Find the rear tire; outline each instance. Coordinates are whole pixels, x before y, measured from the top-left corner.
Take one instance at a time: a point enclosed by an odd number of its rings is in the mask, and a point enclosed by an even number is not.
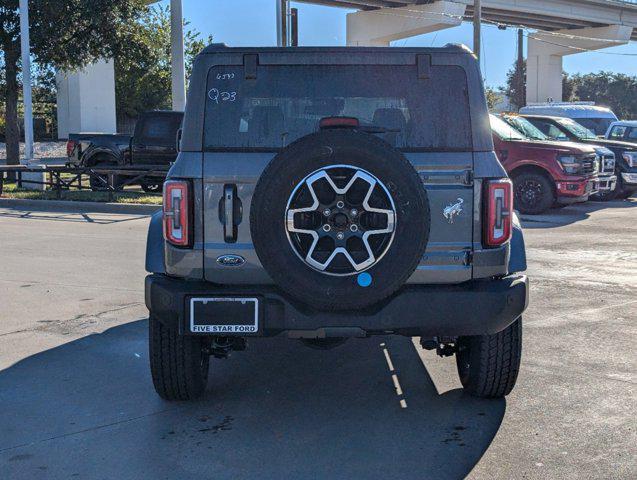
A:
[[[209,356],[205,348],[205,341],[200,337],[179,335],[176,329],[170,328],[163,324],[151,313],[149,320],[149,354],[151,371],[154,387],[159,396],[166,400],[192,400],[201,396],[205,390],[207,383],[209,368]]]
[[[555,202],[555,197],[552,182],[542,174],[528,172],[530,173],[521,173],[513,178],[514,190],[514,208],[525,214],[529,214],[533,215],[542,213],[549,209]]]
[[[520,317],[506,329],[498,333],[491,335],[460,337],[458,341],[458,350],[456,358],[458,373],[462,384],[465,390],[472,395],[483,398],[500,398],[506,396],[512,391],[517,379],[520,363],[522,347],[522,318]]]

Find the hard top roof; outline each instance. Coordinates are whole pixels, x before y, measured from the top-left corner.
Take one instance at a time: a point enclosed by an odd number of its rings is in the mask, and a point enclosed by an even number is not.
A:
[[[253,53],[266,52],[270,53],[279,51],[283,53],[297,52],[301,53],[318,51],[327,52],[351,52],[352,50],[361,51],[375,51],[390,54],[398,52],[404,53],[406,52],[429,53],[433,54],[440,53],[450,53],[473,54],[470,48],[462,44],[448,44],[442,47],[373,47],[351,46],[315,46],[293,47],[229,47],[223,43],[213,43],[204,48],[200,53],[203,54],[226,53],[230,51]]]
[[[521,108],[519,113],[526,114],[542,114],[560,117],[579,118],[609,118],[616,119],[615,114],[607,107],[588,104],[566,104],[547,104],[529,105]]]
[[[622,126],[637,127],[637,120],[620,120],[612,123],[611,126]]]

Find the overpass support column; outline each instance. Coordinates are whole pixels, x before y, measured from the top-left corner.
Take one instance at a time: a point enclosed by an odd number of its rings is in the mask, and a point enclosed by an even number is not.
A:
[[[347,15],[347,45],[354,46],[389,46],[390,42],[406,38],[460,25],[467,5],[450,1],[437,1],[429,4],[410,5],[405,7],[395,8],[383,8],[375,10],[354,12]]]
[[[549,33],[543,32],[529,34],[528,43],[527,66],[527,103],[533,103],[551,101],[562,101],[562,84],[563,56],[580,53],[586,50],[596,50],[629,43],[633,27],[618,25],[609,25],[611,26],[563,30]]]
[[[114,74],[114,65],[112,60],[100,60],[95,63],[75,72],[57,72],[56,76],[57,92],[57,105],[58,139],[67,139],[69,133],[91,132],[116,133],[115,83]]]

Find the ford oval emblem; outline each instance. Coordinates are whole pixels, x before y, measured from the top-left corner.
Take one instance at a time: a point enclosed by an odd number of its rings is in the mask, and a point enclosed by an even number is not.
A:
[[[245,259],[239,255],[229,254],[220,256],[216,259],[217,263],[223,266],[228,266],[232,267],[241,266],[245,263]]]

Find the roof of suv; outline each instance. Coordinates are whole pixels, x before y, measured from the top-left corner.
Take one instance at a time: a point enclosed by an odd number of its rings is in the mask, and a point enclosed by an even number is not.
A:
[[[633,120],[627,121],[628,120],[624,120],[620,121],[616,121],[614,122],[610,125],[611,128],[615,126],[616,126],[637,127],[637,120]]]
[[[330,46],[283,47],[230,47],[223,43],[212,43],[203,49],[199,54],[206,54],[225,53],[229,51],[267,52],[291,52],[334,51],[344,51],[356,49],[361,51],[366,50],[372,50],[381,51],[385,53],[413,52],[424,53],[452,53],[473,54],[470,48],[463,44],[447,44],[442,47],[394,47],[390,48],[384,47]]]
[[[569,104],[542,104],[538,105],[531,105],[520,108],[520,114],[532,114],[536,113],[557,116],[579,118],[609,118],[616,119],[615,115],[609,108],[595,105]]]

